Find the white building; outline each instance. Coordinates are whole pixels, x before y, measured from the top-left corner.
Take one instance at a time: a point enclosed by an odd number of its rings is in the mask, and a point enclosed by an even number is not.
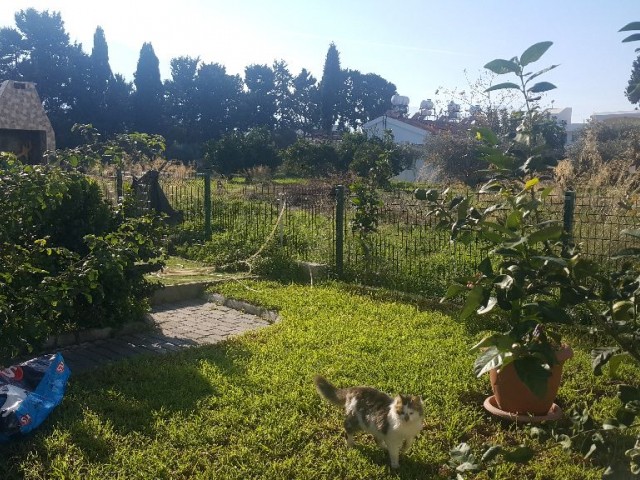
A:
[[[368,122],[363,125],[363,129],[368,135],[383,138],[386,131],[390,131],[396,143],[411,145],[424,145],[427,136],[431,134],[426,124],[403,117],[397,117],[390,115],[383,115]],[[424,159],[421,158],[414,161],[412,166],[393,178],[395,180],[412,182],[416,181],[417,174],[420,172],[424,165]]]

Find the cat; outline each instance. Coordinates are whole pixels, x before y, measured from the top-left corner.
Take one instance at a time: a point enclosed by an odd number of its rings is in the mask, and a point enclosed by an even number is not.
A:
[[[372,387],[363,387],[337,388],[330,383],[322,376],[316,375],[313,380],[317,390],[321,397],[334,404],[345,408],[345,415],[344,426],[347,437],[347,446],[353,446],[353,436],[356,431],[363,430],[373,435],[378,445],[388,451],[391,469],[399,468],[399,455],[401,451],[408,451],[422,428],[424,416],[422,399],[418,396],[406,395],[398,395],[394,398]]]

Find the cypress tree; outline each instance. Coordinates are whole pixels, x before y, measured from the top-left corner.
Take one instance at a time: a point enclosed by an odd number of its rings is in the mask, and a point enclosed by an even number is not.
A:
[[[163,86],[160,75],[159,66],[159,61],[153,49],[151,43],[144,43],[141,49],[136,71],[134,77],[135,92],[133,96],[133,119],[134,127],[137,131],[152,134],[162,134],[163,92]]]
[[[321,123],[322,129],[328,134],[330,134],[337,118],[338,102],[341,88],[343,83],[340,65],[339,53],[333,41],[329,46],[323,70],[323,74],[320,85]]]
[[[91,107],[91,121],[98,130],[104,132],[106,127],[107,105],[107,99],[109,86],[113,81],[113,75],[109,63],[108,48],[103,28],[98,26],[94,34],[93,43],[93,47],[90,58],[89,67],[89,87]]]

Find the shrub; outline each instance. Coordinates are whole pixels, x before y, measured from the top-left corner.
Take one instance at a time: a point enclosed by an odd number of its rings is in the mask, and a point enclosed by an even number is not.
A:
[[[272,168],[277,167],[280,161],[273,136],[266,128],[256,128],[243,132],[230,132],[218,140],[209,142],[204,147],[206,160],[213,169],[222,174],[227,175],[260,165]]]
[[[62,169],[39,166],[20,166],[16,162],[3,171],[1,182],[3,194],[0,198],[0,211],[8,213],[0,216],[0,240],[22,244],[41,238],[48,238],[50,244],[86,254],[87,249],[83,242],[83,236],[90,234],[103,235],[111,226],[111,216],[110,207],[102,197],[99,186],[80,173],[74,172],[66,172]]]
[[[144,273],[160,268],[160,243],[162,231],[158,219],[146,217],[127,219],[119,212],[112,212],[100,196],[95,185],[79,174],[50,166],[24,166],[16,161],[6,161],[0,167],[0,189],[5,193],[0,199],[0,208],[4,213],[0,222],[0,359],[12,357],[21,352],[36,348],[51,334],[89,327],[116,326],[128,320],[139,318],[147,306],[145,299],[151,287],[144,278]]]
[[[325,176],[336,172],[338,163],[338,155],[335,148],[332,144],[324,142],[316,142],[305,139],[298,139],[293,145],[281,151],[282,164],[280,170],[281,174],[287,176],[300,177],[304,178],[318,176]]]

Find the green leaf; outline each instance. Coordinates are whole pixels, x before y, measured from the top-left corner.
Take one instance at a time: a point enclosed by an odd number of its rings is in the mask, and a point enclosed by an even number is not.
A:
[[[493,231],[486,229],[482,229],[481,234],[481,238],[485,239],[493,243],[499,244],[504,242],[505,240],[501,235]]]
[[[633,363],[634,360],[628,352],[622,352],[624,353],[619,353],[612,356],[609,361],[609,373],[611,376],[615,376],[619,367],[622,363],[627,362]]]
[[[562,258],[558,257],[544,256],[534,256],[531,258],[542,261],[546,263],[551,263],[555,265],[556,266],[563,268],[567,266],[568,264],[566,260]]]
[[[480,189],[480,193],[492,193],[498,191],[502,188],[502,184],[501,183],[494,180],[491,180],[483,185]]]
[[[467,287],[463,285],[457,284],[453,284],[448,287],[448,288],[446,292],[441,301],[456,297],[462,293],[467,291]]]
[[[523,67],[540,59],[543,54],[554,44],[550,41],[543,41],[535,44],[527,48],[522,54],[520,58],[520,63],[522,67]]]
[[[476,269],[484,275],[488,277],[493,275],[493,271],[491,262],[489,258],[485,257],[480,263]]]
[[[633,423],[635,419],[635,415],[623,408],[621,408],[616,411],[616,419],[621,428],[627,428],[634,424]]]
[[[514,279],[510,275],[504,274],[495,278],[494,283],[494,285],[498,288],[502,290],[508,290],[512,287],[514,283]]]
[[[556,64],[552,65],[533,74],[528,78],[526,83],[530,82],[533,79],[549,71],[558,67],[560,65]]]
[[[553,186],[549,186],[544,189],[541,194],[541,199],[544,199],[553,192],[554,187]]]
[[[592,363],[592,367],[594,375],[602,375],[602,367],[607,364],[614,354],[619,351],[619,347],[600,347],[594,349],[591,351]]]
[[[473,368],[474,374],[479,377],[495,368],[499,368],[504,362],[504,356],[497,347],[490,347],[485,351],[475,360]]]
[[[525,463],[532,459],[535,452],[529,447],[525,446],[521,446],[511,451],[508,451],[503,454],[503,457],[506,461],[514,463]]]
[[[464,320],[474,313],[482,303],[484,296],[484,288],[480,285],[476,285],[469,293],[466,300],[465,304],[460,314],[460,318]]]
[[[482,315],[488,313],[494,308],[497,303],[497,299],[494,297],[490,297],[488,300],[486,305],[478,309],[476,313],[479,315]]]
[[[506,220],[506,226],[511,230],[515,230],[519,229],[522,223],[522,212],[519,210],[513,210],[508,216]]]
[[[509,60],[501,59],[495,59],[490,62],[484,65],[484,69],[485,68],[499,75],[509,73],[519,73],[520,69],[519,65],[513,61]],[[515,88],[519,88],[517,84]]]
[[[582,458],[587,459],[594,453],[595,453],[598,447],[596,443],[592,444],[591,445],[588,451],[584,456],[584,457]]]
[[[640,30],[640,22],[636,21],[634,22],[632,22],[626,25],[619,30],[619,32],[627,31]]]
[[[494,446],[489,447],[483,454],[481,458],[481,462],[485,463],[490,461],[494,459],[497,455],[501,453],[503,450],[502,446],[498,445],[494,445]]]
[[[563,227],[558,225],[543,228],[537,231],[530,234],[528,238],[530,244],[534,244],[540,242],[550,240],[554,240],[558,239],[562,236],[563,232]]]
[[[557,88],[555,85],[549,82],[540,82],[535,84],[530,88],[528,90],[529,92],[536,93],[540,93],[548,91]]]
[[[516,89],[520,90],[520,87],[516,84],[512,82],[505,82],[503,83],[497,84],[492,86],[488,88],[483,92],[487,93],[493,91],[504,89]]]
[[[568,435],[564,434],[560,434],[556,439],[560,445],[561,445],[564,450],[570,450],[572,444],[572,440],[571,439]]]
[[[529,356],[515,359],[513,363],[519,378],[531,391],[535,395],[541,398],[546,394],[548,381],[550,375],[550,371],[541,365],[540,360],[534,357]]]
[[[627,403],[633,401],[640,400],[640,391],[638,388],[628,385],[618,385],[618,391],[617,395],[619,399],[620,399],[622,403]]]
[[[476,131],[476,138],[483,141],[485,143],[493,146],[498,144],[499,142],[497,135],[490,129],[485,127],[479,127]]]
[[[640,40],[640,33],[636,33],[629,36],[622,40],[623,43],[631,42]]]

